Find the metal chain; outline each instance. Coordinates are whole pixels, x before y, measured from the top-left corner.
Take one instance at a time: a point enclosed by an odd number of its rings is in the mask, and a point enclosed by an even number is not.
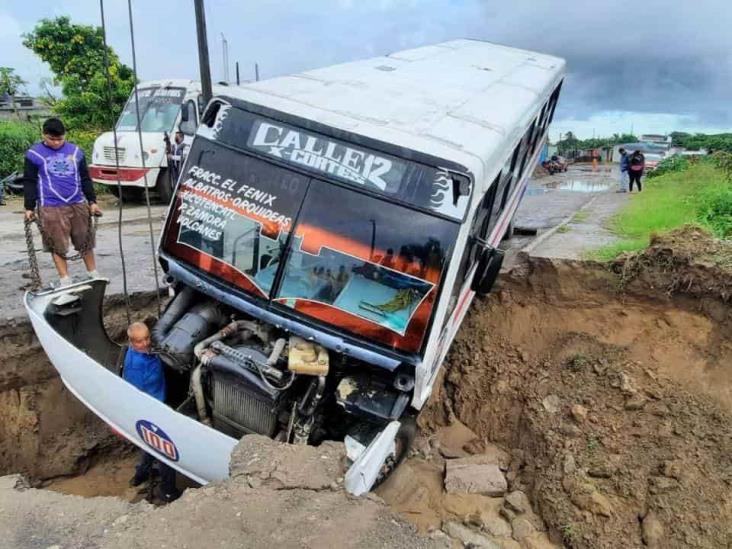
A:
[[[33,236],[31,226],[34,221],[26,219],[24,222],[25,236],[28,258],[30,267],[31,281],[31,291],[38,291],[42,286],[42,282],[33,240]]]
[[[94,242],[98,224],[98,218],[89,214],[86,240],[75,255],[66,257],[54,243],[50,235],[44,231],[39,209],[33,219],[24,221],[24,225],[25,237],[31,277],[31,290],[36,291],[42,287],[42,283],[31,225],[35,223],[38,228],[43,243],[45,247],[49,248],[51,252],[64,258],[68,261],[75,261],[81,258],[93,249]]]

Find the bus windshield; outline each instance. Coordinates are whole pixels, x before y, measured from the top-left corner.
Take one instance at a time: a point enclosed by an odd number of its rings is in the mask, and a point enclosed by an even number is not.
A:
[[[419,352],[431,317],[440,281],[459,229],[459,224],[318,178],[312,178],[199,137],[194,142],[177,191],[175,210],[162,241],[164,251],[224,280],[265,302],[269,308],[293,311],[346,332],[402,351]]]
[[[170,132],[177,118],[185,92],[184,88],[139,88],[137,92],[139,103],[140,129],[144,132]],[[135,92],[133,91],[119,119],[116,127],[117,131],[137,131],[137,113]]]

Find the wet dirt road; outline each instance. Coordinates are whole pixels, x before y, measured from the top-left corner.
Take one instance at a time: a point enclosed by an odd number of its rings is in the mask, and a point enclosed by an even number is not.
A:
[[[30,286],[29,269],[23,225],[23,206],[20,197],[9,197],[7,206],[0,207],[0,241],[4,242],[0,249],[0,318],[26,317],[22,302],[23,293]],[[125,255],[128,288],[130,292],[154,290],[154,274],[146,207],[139,205],[125,207],[123,214],[123,248]],[[110,279],[110,285],[106,295],[121,294],[123,287],[121,263],[117,237],[118,213],[115,203],[111,196],[99,200],[104,213],[98,225],[96,254],[99,272]],[[33,231],[35,246],[44,286],[58,279],[49,254],[42,251],[40,236],[34,225]],[[154,240],[157,244],[166,207],[154,204],[151,208]],[[70,262],[70,274],[79,280],[85,276],[85,269],[81,261]]]

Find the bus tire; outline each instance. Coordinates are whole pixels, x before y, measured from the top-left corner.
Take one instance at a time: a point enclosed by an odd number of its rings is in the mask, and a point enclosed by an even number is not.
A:
[[[167,168],[161,168],[157,178],[156,184],[154,189],[161,202],[168,205],[171,201],[174,193],[174,188],[175,184],[170,177],[170,170]]]
[[[502,238],[502,241],[508,240],[512,238],[514,233],[514,223],[512,220],[508,225],[504,234]]]
[[[384,464],[380,473],[376,480],[372,489],[374,489],[383,483],[389,476],[402,462],[407,457],[416,436],[417,426],[415,417],[411,415],[406,415],[399,419],[401,425],[395,439],[396,447],[396,451],[394,456],[390,456]]]

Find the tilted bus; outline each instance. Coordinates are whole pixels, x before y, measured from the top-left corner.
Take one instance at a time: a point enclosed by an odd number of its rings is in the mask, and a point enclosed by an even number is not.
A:
[[[404,456],[414,431],[414,418],[427,402],[441,364],[475,294],[489,292],[504,257],[498,246],[508,230],[543,145],[557,102],[566,64],[559,58],[478,41],[458,40],[241,86],[215,97],[206,108],[173,197],[159,247],[159,257],[175,295],[152,332],[165,365],[171,394],[168,403],[157,402],[119,378],[120,349],[107,341],[99,319],[104,280],[26,296],[28,310],[42,344],[72,391],[117,431],[195,480],[205,482],[226,477],[230,452],[241,436],[255,432],[286,442],[317,444],[327,439],[344,440],[351,463],[345,487],[357,494],[368,490]]]

